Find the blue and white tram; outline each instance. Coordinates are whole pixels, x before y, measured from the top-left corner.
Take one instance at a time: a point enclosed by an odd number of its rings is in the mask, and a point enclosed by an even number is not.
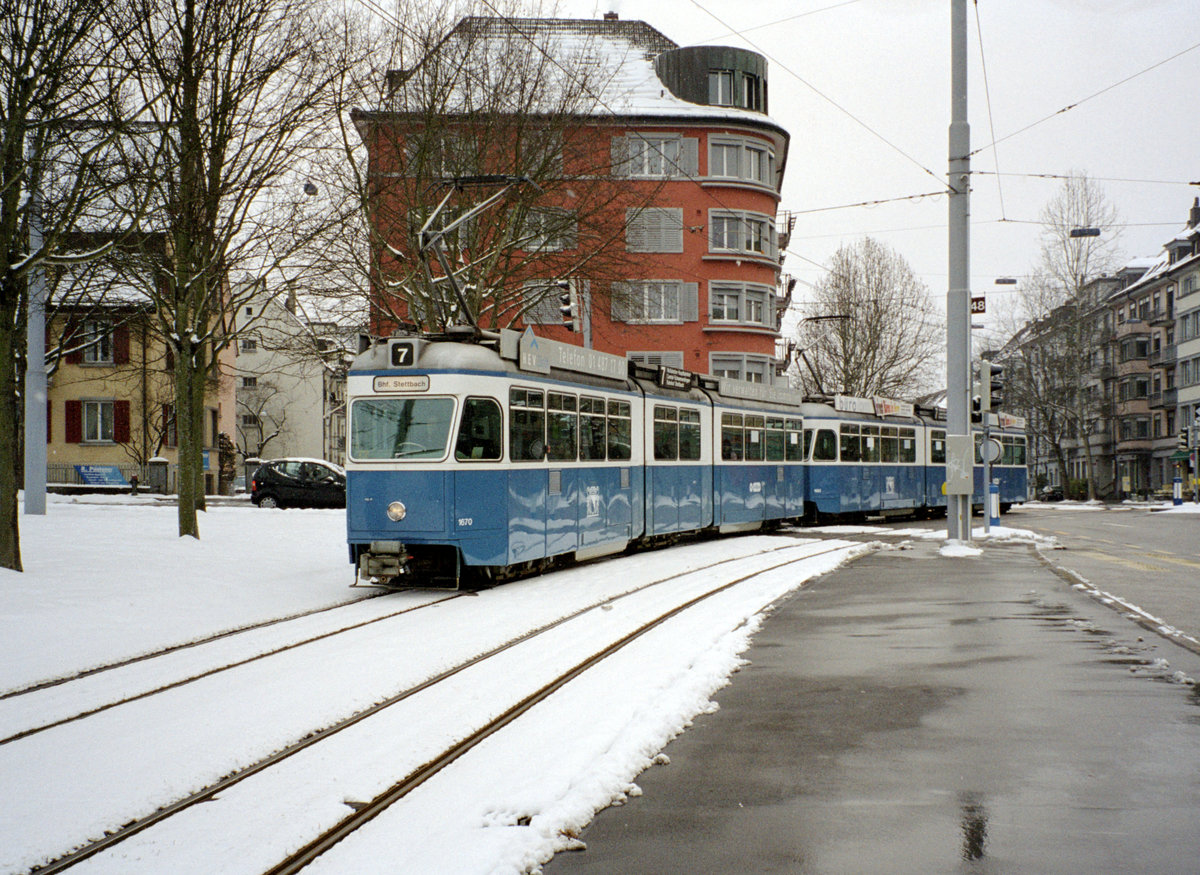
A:
[[[457,586],[467,575],[493,580],[544,568],[559,557],[586,559],[618,552],[635,543],[658,543],[703,530],[736,532],[824,516],[918,513],[944,506],[945,428],[897,402],[838,398],[834,404],[808,403],[791,390],[702,376],[679,370],[631,367],[624,358],[539,338],[506,330],[491,344],[396,336],[376,343],[357,358],[348,378],[347,526],[350,557],[360,578],[396,585]],[[1011,428],[1003,434],[1002,504],[1024,500],[1024,438]]]

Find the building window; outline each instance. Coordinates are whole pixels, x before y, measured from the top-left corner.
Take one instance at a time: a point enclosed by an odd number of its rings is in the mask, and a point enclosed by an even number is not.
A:
[[[760,77],[750,74],[742,74],[742,100],[741,105],[748,109],[761,111],[763,107],[762,93],[763,89]]]
[[[565,287],[548,280],[532,280],[523,283],[522,294],[525,307],[521,317],[524,324],[529,325],[541,324],[552,325],[563,325],[564,319],[560,306],[559,295],[571,286]]]
[[[643,208],[627,210],[626,227],[627,250],[631,252],[652,252],[683,253],[683,221],[681,208]]]
[[[681,137],[674,135],[642,135],[630,137],[628,141],[628,164],[629,174],[636,177],[668,177],[679,173]]]
[[[89,319],[84,322],[82,340],[85,345],[82,350],[84,363],[91,364],[114,364],[114,349],[113,324],[107,320],[99,319]]]
[[[257,376],[243,376],[241,382],[242,388],[257,388]]]
[[[540,208],[529,211],[524,218],[520,248],[529,251],[561,251],[574,248],[576,244],[576,227],[573,213],[567,210],[554,208]]]
[[[709,177],[725,178],[745,180],[762,185],[772,185],[774,174],[774,155],[768,145],[759,140],[724,137],[713,137],[709,143],[709,162],[708,173]]]
[[[260,420],[258,415],[254,414],[243,414],[241,417],[241,423],[243,427],[256,428],[260,426]]]
[[[722,353],[712,355],[710,359],[710,371],[714,376],[767,384],[771,384],[774,364],[771,358],[764,356],[745,355]]]
[[[646,280],[613,283],[611,303],[611,317],[613,321],[633,323],[670,323],[693,322],[698,320],[698,283],[673,280]]]
[[[733,94],[734,72],[729,70],[715,70],[708,73],[709,94],[709,104],[719,106],[730,106],[734,104]]]
[[[710,253],[744,253],[774,258],[776,254],[776,237],[773,219],[762,214],[739,211],[715,211],[710,211],[710,228],[709,243]]]
[[[772,291],[769,287],[752,284],[730,283],[714,283],[710,287],[710,320],[714,322],[726,322],[771,328],[775,328],[775,322]]]
[[[240,352],[257,352],[257,341],[255,338],[245,337],[240,340]]]
[[[82,405],[83,427],[83,441],[88,442],[112,442],[115,436],[114,427],[114,403],[110,401],[83,401]]]
[[[640,321],[657,322],[680,322],[680,305],[681,283],[674,281],[648,281],[633,284],[634,299],[632,303]]]

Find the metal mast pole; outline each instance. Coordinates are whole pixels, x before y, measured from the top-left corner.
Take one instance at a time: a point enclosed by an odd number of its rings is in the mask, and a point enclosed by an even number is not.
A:
[[[948,217],[949,279],[947,297],[947,423],[949,436],[968,436],[967,440],[948,441],[948,476],[952,467],[966,465],[966,471],[973,471],[973,450],[965,461],[961,456],[963,445],[970,446],[970,388],[969,237],[970,137],[967,116],[967,0],[951,0],[951,123],[949,129],[949,152],[948,183],[950,191]],[[971,500],[970,487],[963,495],[960,484],[947,486],[947,525],[948,539],[969,542],[971,533]]]
[[[36,265],[28,275],[29,279],[26,341],[27,347],[26,361],[24,411],[24,514],[29,515],[46,515],[47,469],[47,381],[45,366],[45,284],[43,267]],[[34,191],[29,206],[29,249],[31,254],[38,253],[43,244],[41,224],[41,194]]]

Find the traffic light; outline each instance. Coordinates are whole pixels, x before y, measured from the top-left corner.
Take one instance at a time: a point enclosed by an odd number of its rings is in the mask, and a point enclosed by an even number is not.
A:
[[[1180,431],[1178,437],[1178,449],[1183,450],[1187,450],[1189,446],[1189,432],[1188,427],[1184,426]]]
[[[568,283],[564,281],[559,284],[562,289],[558,295],[558,299],[560,303],[560,311],[562,318],[562,325],[570,331],[578,333],[581,329],[581,325],[578,310],[578,299],[574,288]]]
[[[990,370],[990,376],[988,382],[989,409],[994,411],[999,409],[1003,402],[1004,387],[1003,380],[1003,368],[994,364],[984,362],[985,367]]]

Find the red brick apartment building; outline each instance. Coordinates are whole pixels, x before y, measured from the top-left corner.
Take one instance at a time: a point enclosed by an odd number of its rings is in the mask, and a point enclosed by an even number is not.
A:
[[[565,114],[561,128],[541,138],[554,144],[555,171],[540,178],[540,195],[520,221],[536,230],[492,261],[517,266],[497,282],[486,280],[493,300],[479,309],[481,327],[534,327],[537,334],[656,364],[767,383],[774,382],[779,321],[787,300],[780,288],[780,268],[789,228],[780,226],[778,205],[790,138],[768,115],[767,61],[745,49],[716,46],[680,47],[643,21],[621,21],[610,13],[600,20],[464,18],[422,63],[432,64],[439,53],[461,59],[513,41],[536,46],[526,63],[541,63],[545,82],[557,77],[570,86],[584,70],[604,72],[578,88],[587,105]],[[381,107],[353,115],[369,154],[378,272],[373,330],[388,333],[417,305],[379,306],[407,265],[412,267],[413,198],[434,202],[442,192],[417,191],[418,167],[412,139],[433,124],[444,125],[443,144],[481,124],[479,110],[447,108],[436,117],[401,94],[414,71],[389,73],[390,97]],[[477,146],[470,169],[474,173],[512,172],[511,143],[529,130],[503,145]],[[559,294],[569,286],[580,322],[577,334],[564,327]],[[484,214],[476,218],[475,235],[500,234]],[[475,263],[465,248],[455,254],[459,264]],[[580,206],[590,195],[593,208]]]

